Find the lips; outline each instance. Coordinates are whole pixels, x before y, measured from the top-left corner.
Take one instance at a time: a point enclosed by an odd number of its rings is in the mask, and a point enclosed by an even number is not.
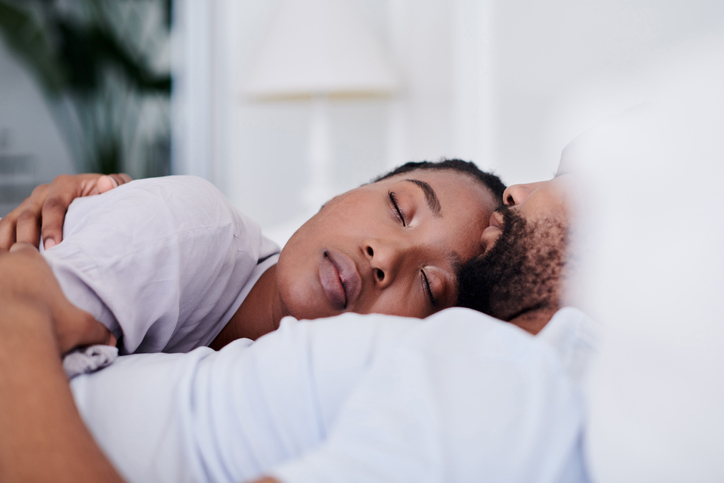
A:
[[[361,290],[362,281],[354,261],[348,255],[332,250],[325,250],[319,268],[319,272],[321,285],[326,296],[334,308],[341,311],[346,309],[355,303]]]
[[[488,251],[494,244],[498,237],[502,234],[504,223],[504,217],[502,212],[497,211],[492,213],[489,222],[489,226],[484,229],[481,238],[484,249],[484,253]]]
[[[502,229],[504,225],[504,216],[502,212],[500,211],[494,211],[491,215],[489,222],[489,226],[491,226]]]

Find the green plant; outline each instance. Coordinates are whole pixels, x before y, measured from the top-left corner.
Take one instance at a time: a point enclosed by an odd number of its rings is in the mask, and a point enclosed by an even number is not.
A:
[[[9,48],[27,67],[44,93],[51,111],[81,171],[113,172],[126,171],[137,177],[161,174],[168,171],[168,160],[161,162],[153,157],[168,156],[168,149],[158,149],[159,145],[168,144],[170,137],[170,106],[171,78],[168,63],[168,45],[171,23],[171,0],[116,1],[112,0],[0,0],[0,34]]]

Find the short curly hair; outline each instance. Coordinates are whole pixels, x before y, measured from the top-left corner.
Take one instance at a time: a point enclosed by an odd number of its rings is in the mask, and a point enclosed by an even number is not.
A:
[[[417,170],[449,170],[465,174],[474,179],[490,190],[496,199],[502,201],[503,193],[507,187],[498,176],[490,172],[486,172],[479,169],[477,165],[472,162],[456,159],[443,159],[436,162],[425,161],[415,162],[408,162],[372,180],[373,183],[401,174]]]

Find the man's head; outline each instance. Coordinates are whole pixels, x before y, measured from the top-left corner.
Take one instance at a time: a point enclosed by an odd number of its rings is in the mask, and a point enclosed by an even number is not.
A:
[[[333,198],[293,235],[282,251],[277,268],[277,285],[282,302],[288,312],[298,318],[320,318],[348,311],[360,313],[382,313],[423,317],[455,304],[457,297],[457,277],[461,265],[483,252],[482,234],[505,189],[498,177],[481,171],[473,164],[458,160],[449,160],[436,163],[409,163],[367,184]]]
[[[465,264],[459,276],[459,290],[458,305],[475,309],[505,321],[512,322],[530,332],[537,333],[560,307],[565,266],[568,259],[568,235],[570,220],[570,210],[568,204],[570,175],[561,175],[549,181],[530,184],[510,186],[503,195],[504,205],[491,216],[489,226],[483,231],[482,240],[484,253]]]

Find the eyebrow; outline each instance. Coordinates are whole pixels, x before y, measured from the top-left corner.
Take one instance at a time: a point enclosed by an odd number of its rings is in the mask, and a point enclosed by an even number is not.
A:
[[[405,181],[410,182],[418,186],[423,192],[425,196],[428,205],[433,214],[440,216],[441,209],[441,205],[439,200],[433,188],[426,182],[420,180],[414,179],[405,179]]]

